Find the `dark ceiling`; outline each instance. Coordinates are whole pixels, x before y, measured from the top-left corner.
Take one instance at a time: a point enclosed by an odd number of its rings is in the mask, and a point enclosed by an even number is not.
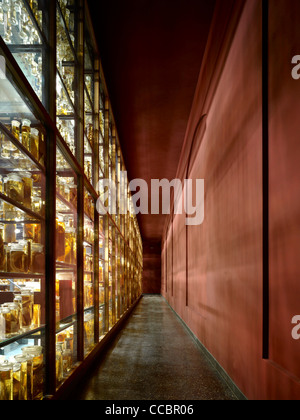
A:
[[[129,179],[143,178],[151,185],[151,179],[174,179],[184,139],[190,111],[199,74],[215,4],[214,0],[89,0],[90,7],[104,71]],[[144,241],[160,241],[165,220],[163,215],[144,215],[138,217]]]

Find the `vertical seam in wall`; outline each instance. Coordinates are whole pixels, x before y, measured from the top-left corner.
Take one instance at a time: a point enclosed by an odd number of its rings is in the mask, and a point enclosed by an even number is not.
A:
[[[262,137],[262,147],[263,157],[262,162],[263,166],[262,170],[263,180],[263,359],[269,359],[269,349],[270,319],[269,308],[270,310],[270,293],[269,246],[269,0],[263,0],[262,5],[262,96],[263,94],[262,103],[262,128],[263,132]]]

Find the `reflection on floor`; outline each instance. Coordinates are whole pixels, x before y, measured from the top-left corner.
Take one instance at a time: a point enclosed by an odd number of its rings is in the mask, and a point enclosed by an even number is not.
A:
[[[144,296],[133,313],[126,326],[117,337],[112,346],[99,366],[95,368],[92,375],[88,377],[85,383],[81,383],[77,395],[72,394],[72,399],[87,400],[236,400],[235,396],[214,369],[162,297],[158,296]]]

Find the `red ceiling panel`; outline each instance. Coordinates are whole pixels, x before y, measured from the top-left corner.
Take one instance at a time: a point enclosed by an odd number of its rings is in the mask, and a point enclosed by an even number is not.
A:
[[[130,179],[143,178],[150,184],[152,179],[173,179],[175,176],[203,56],[205,49],[215,4],[215,0],[117,0],[101,1],[89,0],[105,75],[125,161]],[[145,240],[161,239],[165,216],[144,215],[139,217],[142,235]]]

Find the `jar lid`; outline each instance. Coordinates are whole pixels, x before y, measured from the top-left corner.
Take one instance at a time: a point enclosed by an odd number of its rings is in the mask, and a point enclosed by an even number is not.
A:
[[[11,251],[23,251],[24,249],[24,245],[20,243],[12,243],[11,247]]]
[[[1,307],[0,309],[0,313],[6,314],[10,313],[10,309],[7,307]]]
[[[17,362],[22,363],[26,362],[31,361],[33,360],[33,356],[29,354],[23,353],[24,354],[20,354],[15,356],[14,357]]]
[[[20,371],[21,367],[21,363],[16,362],[16,363],[13,364],[13,372],[17,372]]]
[[[28,355],[24,354],[20,354],[15,356],[14,357],[14,358],[17,362],[22,363],[27,362],[28,360]]]
[[[5,372],[13,370],[13,365],[6,360],[5,362],[4,360],[4,362],[0,364],[0,371]]]
[[[39,136],[39,130],[35,128],[31,128],[31,134],[36,135],[34,136]]]
[[[11,173],[7,175],[8,178],[13,180],[20,181],[21,183],[21,178],[18,173]]]
[[[21,349],[23,353],[27,354],[31,354],[37,356],[41,355],[43,351],[43,348],[40,346],[29,346]]]
[[[19,308],[17,304],[12,302],[13,303],[9,303],[7,307],[10,309],[18,309]]]
[[[22,178],[28,178],[32,179],[32,174],[29,172],[21,172],[19,173]]]
[[[43,251],[44,247],[42,244],[34,243],[32,243],[32,250],[35,250],[41,252]]]
[[[30,289],[22,289],[21,294],[22,295],[27,295],[35,293]]]
[[[22,121],[22,125],[25,126],[26,126],[30,127],[31,125],[31,121],[27,119],[23,119]]]
[[[15,126],[20,127],[21,123],[17,120],[12,120],[11,124],[13,125],[11,126]]]

